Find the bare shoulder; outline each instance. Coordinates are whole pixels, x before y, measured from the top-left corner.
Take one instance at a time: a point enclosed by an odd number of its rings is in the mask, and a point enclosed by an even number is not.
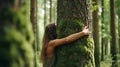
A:
[[[53,46],[56,42],[56,38],[55,40],[50,40],[48,44],[49,46]]]

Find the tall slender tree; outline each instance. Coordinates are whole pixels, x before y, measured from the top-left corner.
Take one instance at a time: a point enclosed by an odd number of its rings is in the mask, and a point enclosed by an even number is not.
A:
[[[38,46],[38,34],[37,21],[37,0],[29,0],[31,1],[30,4],[31,8],[30,11],[31,9],[30,15],[30,19],[32,24],[34,35],[35,38],[33,48],[34,46],[34,52],[35,56],[34,60],[35,66],[36,67],[37,61],[36,62],[37,58],[37,55],[36,54]]]
[[[104,58],[105,52],[104,54],[105,49],[104,51],[105,47],[104,44],[105,38],[102,37],[101,42],[102,42],[101,45],[102,43],[101,47],[101,51],[102,49],[101,54],[101,59],[103,62]],[[102,23],[103,25],[104,23],[104,0],[101,0],[102,12]],[[102,25],[101,28],[101,30],[104,30],[104,26]],[[103,33],[102,31],[102,35],[103,37]]]
[[[114,4],[114,0],[110,0],[110,27],[111,41],[111,49],[112,61],[113,59],[112,63],[112,67],[118,67],[117,60],[117,51],[116,38],[115,25],[115,15]]]
[[[119,13],[120,9],[120,3],[119,5],[120,1],[120,0],[115,0],[116,5],[115,3],[116,11],[116,12],[118,16],[118,38],[119,42],[118,40],[119,44],[119,54],[120,52],[120,11]]]
[[[98,18],[98,10],[97,8],[94,12],[93,10],[93,35],[95,47],[95,55],[94,53],[95,57],[94,55],[95,59],[95,63],[96,67],[100,67],[100,51],[99,47],[100,49],[99,40],[99,31]],[[94,5],[98,5],[98,0],[92,0],[95,2]]]
[[[49,16],[49,22],[52,22],[52,0],[48,0],[50,1],[50,14],[49,12],[50,16],[49,14],[50,18]]]
[[[52,11],[53,9],[52,14],[52,20],[53,18],[52,22],[56,22],[57,18],[57,11],[56,13],[57,9],[57,0],[53,0],[53,6]]]
[[[57,16],[58,28],[57,30],[58,38],[61,38],[69,35],[73,33],[81,31],[83,27],[84,26],[90,23],[90,0],[58,0],[58,4],[57,11],[58,15]],[[81,38],[76,41],[73,42],[66,45],[61,46],[56,48],[57,57],[56,62],[56,67],[95,67],[94,62],[94,51],[93,42],[91,38],[87,36],[85,36]]]
[[[47,0],[44,0],[44,28],[46,26],[47,22],[47,7],[46,6]]]
[[[103,33],[104,27],[103,25],[101,27],[102,33],[101,32],[102,36],[101,43],[102,41],[101,45],[102,43],[101,48],[102,51],[101,52],[101,60],[103,61],[104,60],[105,50],[105,41],[104,43],[105,39],[103,36],[105,34]],[[104,24],[104,0],[101,0],[102,12],[101,16],[102,14],[101,18],[102,16],[102,21],[101,19],[102,23],[103,24]]]
[[[29,6],[29,2],[31,1],[27,0],[0,0],[0,32],[1,30],[0,35],[0,44],[1,42],[0,47],[0,67],[34,67],[33,62],[33,60],[34,56],[32,47],[33,41],[33,34],[32,27],[30,21],[28,12]]]
[[[37,31],[36,30],[37,21],[37,17],[36,19],[37,16],[37,12],[36,14],[37,11],[36,8],[37,10],[36,6],[37,8],[36,2],[37,4],[37,0],[31,0],[30,5],[31,5],[31,9],[29,10],[31,10],[30,15],[30,19],[33,26],[34,35]]]

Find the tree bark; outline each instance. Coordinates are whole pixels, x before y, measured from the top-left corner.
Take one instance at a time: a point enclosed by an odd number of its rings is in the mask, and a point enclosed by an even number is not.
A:
[[[52,0],[48,0],[50,1],[50,13],[49,22],[52,22]]]
[[[36,8],[37,4],[36,6],[37,0],[31,0],[31,7],[30,18],[33,28],[34,34],[38,31],[36,30],[37,22],[37,17],[36,19],[37,16],[36,11],[37,13]]]
[[[120,53],[120,17],[118,20],[118,30],[119,42],[119,55]]]
[[[38,41],[39,43],[38,38],[38,29],[37,25],[38,27],[37,22],[37,0],[29,0],[31,1],[30,4],[30,11],[31,9],[30,14],[30,18],[32,25],[35,39],[34,40],[34,44],[33,45],[35,57],[34,58],[35,67],[37,66],[37,61],[36,63],[37,57],[36,53],[38,49]]]
[[[47,10],[46,12],[47,9],[46,4],[47,0],[44,0],[44,29],[47,23]]]
[[[105,45],[104,47],[105,43],[104,41],[105,39],[106,38],[102,37],[101,41],[101,45],[102,43],[101,48],[101,60],[104,61],[105,51]],[[101,0],[102,12],[102,23],[103,25],[104,23],[104,0]],[[102,31],[103,30],[104,30],[104,26],[102,25],[101,29]],[[104,34],[103,31],[102,32],[103,33],[101,33],[103,37],[103,35]]]
[[[120,7],[119,1],[120,3],[120,0],[115,0],[116,5],[115,3],[116,11],[116,12],[118,16],[118,38],[119,44],[118,42],[119,46],[119,55],[120,53],[120,11],[119,13],[120,9],[119,5]]]
[[[116,38],[115,25],[115,17],[114,4],[114,0],[110,0],[110,27],[111,41],[111,49],[112,61],[113,59],[112,63],[112,67],[118,67],[117,60],[117,49]]]
[[[100,49],[99,40],[99,31],[98,18],[98,10],[97,8],[94,12],[93,10],[93,36],[95,47],[95,54],[94,55],[95,59],[95,63],[96,67],[100,67],[100,51],[99,47]],[[95,5],[98,5],[98,0],[93,0],[95,3]]]
[[[84,25],[86,25],[90,23],[90,7],[89,9],[90,4],[90,0],[58,0],[57,14],[58,14],[57,16],[58,28],[57,30],[58,38],[62,38],[74,33],[77,32],[81,31]],[[83,36],[85,37],[82,37],[75,41],[71,43],[65,44],[67,45],[60,46],[56,48],[57,59],[56,60],[56,66],[54,67],[95,67],[94,62],[94,49],[93,42],[91,38],[87,36]]]

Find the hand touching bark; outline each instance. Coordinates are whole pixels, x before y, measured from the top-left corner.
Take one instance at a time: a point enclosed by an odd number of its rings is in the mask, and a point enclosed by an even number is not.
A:
[[[88,35],[92,32],[90,32],[88,26],[85,26],[82,31],[84,34],[84,35]]]

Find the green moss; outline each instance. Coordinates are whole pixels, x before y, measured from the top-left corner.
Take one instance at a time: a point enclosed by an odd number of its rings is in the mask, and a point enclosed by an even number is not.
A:
[[[91,38],[87,36],[84,36],[75,41],[71,43],[69,43],[65,45],[60,46],[56,48],[58,59],[57,57],[56,67],[94,67],[94,55],[93,57],[94,53],[94,47],[93,42]],[[83,27],[83,23],[81,21],[77,20],[72,20],[68,21],[62,20],[59,25],[58,28],[57,34],[58,32],[58,38],[62,38],[74,33],[81,31]]]
[[[0,44],[1,42],[0,47],[0,67],[34,67],[33,63],[34,55],[32,46],[33,42],[33,34],[32,27],[30,23],[28,18],[27,17],[28,13],[27,15],[26,9],[23,9],[25,4],[27,1],[25,0],[24,5],[20,7],[21,8],[17,11],[18,10],[13,10],[12,8],[8,7],[1,7],[0,10],[0,32],[1,30],[0,35]]]
[[[84,25],[80,23],[81,21],[76,20],[72,21],[74,20],[70,21],[72,20],[67,21],[69,20],[64,21],[66,20],[61,20],[58,26],[57,35],[58,33],[58,38],[62,38],[62,37],[70,35],[70,34],[78,32],[82,30],[83,26]],[[62,34],[61,32],[62,30]],[[68,31],[69,31],[69,32],[68,33]]]
[[[33,41],[33,37],[30,36],[33,36],[32,29],[31,25],[30,25],[30,22],[29,19],[26,18],[26,16],[24,16],[24,14],[22,14],[22,12],[19,11],[17,12],[9,8],[6,7],[1,8],[0,14],[1,16],[0,16],[1,21],[3,21],[4,23],[3,25],[1,25],[1,27],[6,29],[8,28],[9,29],[9,27],[13,26],[12,27],[15,27],[16,29],[20,30],[22,34],[26,37],[26,39],[30,42]],[[26,18],[26,19],[25,18]]]

